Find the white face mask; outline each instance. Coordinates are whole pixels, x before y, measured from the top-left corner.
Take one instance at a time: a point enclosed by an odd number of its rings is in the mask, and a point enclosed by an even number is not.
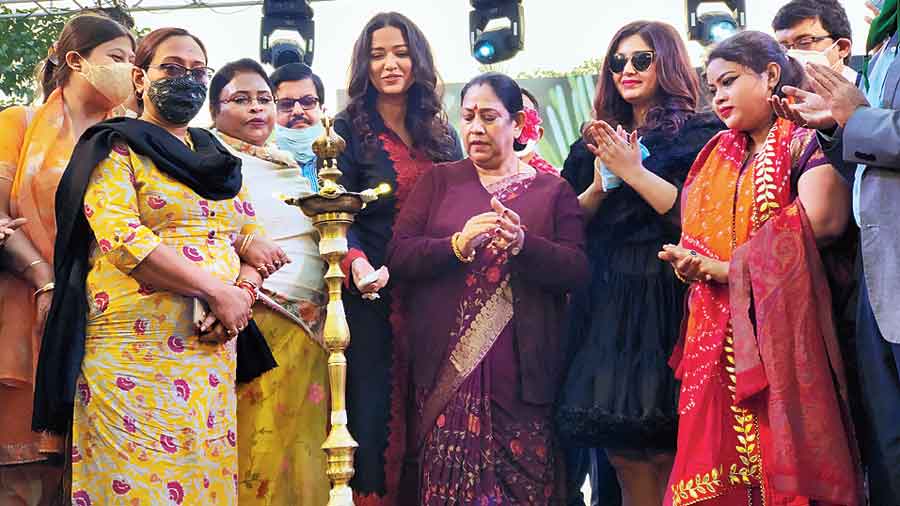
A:
[[[86,59],[82,57],[82,67],[80,74],[100,93],[110,101],[110,107],[114,108],[124,103],[134,91],[132,80],[132,70],[135,66],[128,62],[115,62],[103,64],[92,64]]]
[[[793,49],[787,51],[787,55],[797,60],[802,64],[812,63],[822,65],[840,71],[843,65],[842,61],[840,60],[832,64],[827,55],[827,52],[834,48],[837,43],[837,40],[828,48],[821,51]]]

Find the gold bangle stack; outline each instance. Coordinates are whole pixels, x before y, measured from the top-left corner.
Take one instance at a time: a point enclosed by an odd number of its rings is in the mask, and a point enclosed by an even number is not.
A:
[[[246,252],[255,237],[255,233],[251,233],[245,236],[238,251],[239,256],[243,256]]]
[[[458,245],[458,239],[462,233],[458,232],[451,237],[451,247],[455,256],[463,263],[470,263],[474,261],[475,257],[474,252],[467,257],[463,255],[461,249]]]
[[[36,298],[36,297],[44,293],[51,291],[55,289],[55,283],[53,282],[49,282],[35,291],[32,296]]]

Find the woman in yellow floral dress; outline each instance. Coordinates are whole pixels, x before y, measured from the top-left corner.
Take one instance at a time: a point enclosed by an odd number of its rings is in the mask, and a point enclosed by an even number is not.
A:
[[[241,265],[231,240],[237,234],[248,236],[256,229],[255,212],[241,180],[240,163],[208,132],[186,127],[202,105],[211,71],[206,65],[206,52],[199,40],[180,29],[160,29],[147,36],[136,51],[134,83],[145,110],[140,120],[120,119],[100,123],[82,136],[60,185],[57,202],[57,250],[68,252],[56,261],[57,284],[39,365],[34,424],[39,429],[64,430],[67,389],[72,385],[75,397],[72,419],[72,503],[76,505],[231,505],[236,503],[237,441],[235,384],[243,372],[236,362],[236,340],[260,337],[249,317],[260,277],[254,268]],[[211,314],[198,329],[193,311],[195,297],[207,302]]]
[[[328,408],[325,392],[327,384],[327,354],[321,343],[321,325],[325,300],[324,283],[325,264],[318,254],[318,235],[309,219],[296,208],[287,206],[274,195],[283,193],[294,196],[311,192],[310,182],[302,174],[293,156],[266,143],[274,127],[275,112],[274,99],[268,76],[256,61],[245,59],[224,65],[210,83],[210,107],[218,137],[242,160],[242,173],[253,198],[259,223],[271,232],[274,243],[290,256],[291,262],[272,273],[261,267],[267,277],[261,290],[270,298],[254,305],[254,318],[271,346],[280,367],[238,388],[239,502],[241,506],[325,505],[328,501],[329,485],[326,475],[326,458],[321,446],[327,436]],[[249,253],[243,259],[257,268],[262,263]]]

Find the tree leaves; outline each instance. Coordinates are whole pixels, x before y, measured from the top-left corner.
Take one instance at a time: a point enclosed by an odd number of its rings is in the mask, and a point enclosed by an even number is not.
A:
[[[36,70],[47,54],[48,49],[56,39],[69,16],[59,16],[34,16],[0,19],[0,33],[4,34],[0,42],[0,102],[0,106],[31,103],[37,92]],[[10,14],[14,11],[0,5],[0,14]]]

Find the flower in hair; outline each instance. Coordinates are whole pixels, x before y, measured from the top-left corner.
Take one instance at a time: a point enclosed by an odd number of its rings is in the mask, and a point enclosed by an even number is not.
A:
[[[523,110],[525,117],[525,123],[521,133],[516,140],[521,144],[526,144],[532,140],[537,141],[539,138],[539,127],[542,123],[542,120],[537,110],[531,107],[526,106]]]

